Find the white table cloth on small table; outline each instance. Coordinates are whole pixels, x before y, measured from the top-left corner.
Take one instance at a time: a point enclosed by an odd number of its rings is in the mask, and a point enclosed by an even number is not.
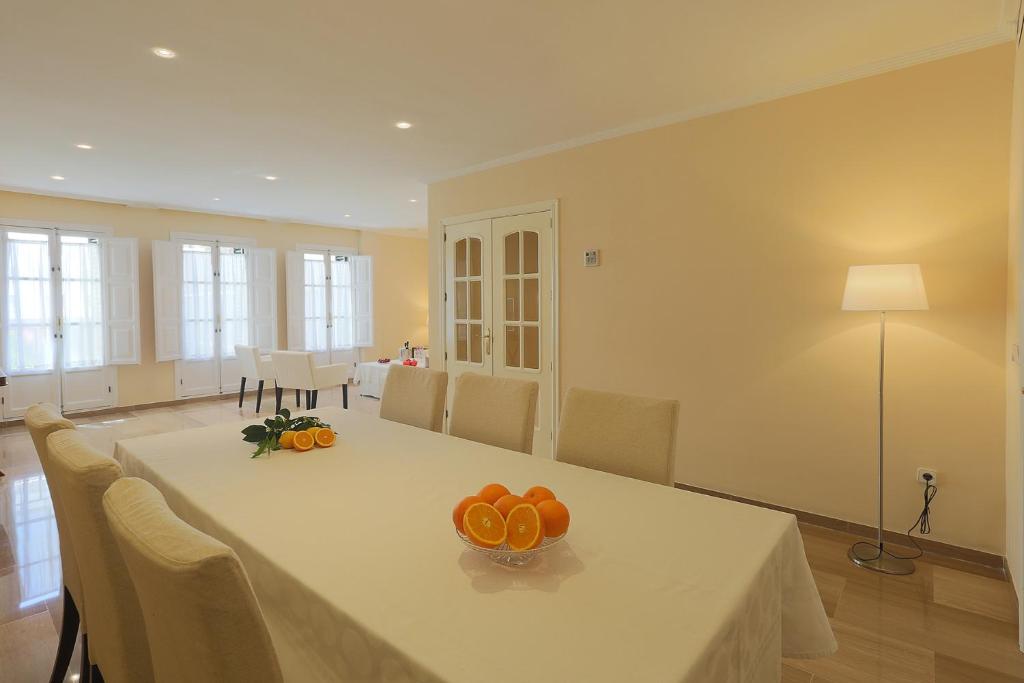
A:
[[[362,362],[357,365],[355,376],[355,381],[359,388],[359,395],[381,399],[388,372],[393,365],[401,365],[401,361],[392,361],[388,363],[368,362]]]
[[[340,409],[313,410],[339,433],[336,446],[303,453],[287,450],[253,460],[239,432],[244,422],[119,441],[114,454],[128,474],[152,481],[181,518],[232,546],[242,558],[266,617],[288,681],[444,681],[453,683],[516,682],[701,683],[778,681],[782,656],[813,657],[834,653],[836,644],[810,572],[794,516],[511,452]],[[494,480],[520,492],[537,483],[551,487],[570,508],[573,523],[564,542],[519,571],[502,567],[461,545],[451,526],[450,511],[458,500]]]

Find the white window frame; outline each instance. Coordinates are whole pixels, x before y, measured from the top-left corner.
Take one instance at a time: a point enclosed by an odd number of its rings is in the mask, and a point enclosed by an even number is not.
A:
[[[357,350],[372,347],[374,342],[373,293],[372,271],[373,263],[371,255],[361,254],[355,248],[320,244],[299,243],[286,259],[290,265],[286,274],[286,281],[288,309],[288,349],[321,353],[325,352]],[[351,259],[366,258],[363,263],[367,264],[368,284],[364,285],[368,290],[369,312],[361,316],[356,315],[356,298],[358,294],[357,263],[352,264],[352,281],[351,291],[352,347],[335,347],[333,341],[334,335],[332,309],[332,300],[335,288],[331,280],[331,259],[335,256],[341,256]],[[304,266],[301,274],[297,270],[304,261],[307,253],[323,254],[325,259],[325,280],[327,292],[325,299],[326,330],[327,348],[322,350],[310,349],[305,338],[306,323]],[[368,334],[362,339],[358,338],[357,321],[360,316],[368,320]]]

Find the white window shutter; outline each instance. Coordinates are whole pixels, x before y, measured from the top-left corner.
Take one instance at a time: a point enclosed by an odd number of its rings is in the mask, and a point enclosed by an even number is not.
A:
[[[138,271],[138,247],[136,238],[104,238],[103,242],[106,340],[105,349],[106,363],[111,365],[140,364],[139,294]]]
[[[181,244],[168,241],[152,240],[155,333],[156,361],[165,361],[181,359],[182,337],[182,320],[181,301],[182,279],[182,257]]]
[[[305,335],[304,264],[303,253],[289,250],[286,254],[286,282],[287,346],[288,350],[304,350],[306,346],[304,335]]]
[[[356,347],[369,347],[373,345],[373,284],[372,257],[367,255],[352,256],[353,270],[353,314],[354,326],[353,339]]]
[[[7,358],[5,345],[8,334],[7,325],[7,315],[6,311],[8,306],[6,295],[7,284],[6,273],[7,251],[7,234],[5,230],[0,229],[0,371],[4,366]],[[4,416],[5,405],[0,405],[0,417]],[[4,394],[1,389],[0,394]]]
[[[249,248],[247,264],[249,269],[248,278],[250,305],[250,342],[264,353],[277,349],[277,315],[276,250],[272,248]]]

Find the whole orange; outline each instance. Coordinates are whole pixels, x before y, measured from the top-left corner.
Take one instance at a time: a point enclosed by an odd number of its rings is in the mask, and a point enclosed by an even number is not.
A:
[[[469,506],[475,503],[484,502],[483,499],[477,496],[469,496],[460,501],[453,511],[453,521],[457,529],[460,533],[464,533],[463,521],[464,515]]]
[[[570,521],[570,516],[568,508],[561,502],[556,500],[546,500],[541,502],[536,506],[539,514],[544,522],[545,530],[545,535],[549,537],[555,537],[563,535],[567,531]]]
[[[508,494],[500,498],[494,503],[494,507],[501,513],[503,517],[507,518],[510,511],[515,507],[525,502],[523,498],[514,494]]]
[[[485,502],[492,506],[500,498],[510,493],[507,487],[498,483],[490,483],[483,487],[477,494]]]
[[[545,500],[555,500],[556,498],[555,494],[548,488],[541,486],[533,486],[524,493],[523,498],[526,502],[536,505]]]

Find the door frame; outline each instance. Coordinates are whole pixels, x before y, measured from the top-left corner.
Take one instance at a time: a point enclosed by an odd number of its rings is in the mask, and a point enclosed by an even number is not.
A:
[[[444,218],[439,221],[442,237],[438,244],[438,253],[440,268],[438,289],[436,302],[441,312],[442,330],[447,330],[447,309],[445,295],[447,279],[446,254],[446,242],[443,236],[449,226],[482,220],[490,220],[520,215],[550,211],[552,224],[552,246],[550,258],[552,297],[552,381],[551,395],[552,417],[552,458],[554,456],[560,413],[560,357],[559,334],[560,323],[559,254],[559,199],[543,201],[488,210]],[[440,340],[440,351],[441,369],[448,371],[447,355],[447,334],[442,334]]]

